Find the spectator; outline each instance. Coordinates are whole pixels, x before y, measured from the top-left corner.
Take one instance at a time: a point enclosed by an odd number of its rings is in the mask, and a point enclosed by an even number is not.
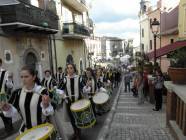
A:
[[[158,111],[162,109],[162,96],[163,86],[164,80],[163,75],[161,71],[162,70],[157,70],[155,71],[156,77],[156,78],[153,83],[154,83],[154,86],[155,90],[154,88],[155,98],[155,108],[152,110],[157,111]]]

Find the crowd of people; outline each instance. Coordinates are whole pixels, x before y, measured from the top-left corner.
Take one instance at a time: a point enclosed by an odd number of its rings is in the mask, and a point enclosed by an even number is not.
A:
[[[162,109],[163,91],[164,85],[163,87],[164,81],[164,77],[160,69],[161,68],[159,68],[154,71],[154,80],[150,81],[148,79],[148,73],[146,70],[142,71],[134,72],[133,73],[128,70],[124,75],[125,88],[125,92],[130,92],[130,89],[132,92],[134,97],[138,97],[138,103],[139,105],[144,104],[145,100],[149,100],[150,97],[149,92],[149,85],[152,84],[154,85],[154,90],[155,108],[153,108],[153,111],[158,111]],[[132,87],[131,89],[131,85],[132,83]]]
[[[118,87],[121,80],[121,69],[103,68],[97,68],[93,69],[89,67],[81,74],[78,73],[74,64],[67,64],[65,69],[59,67],[57,72],[54,74],[49,70],[44,70],[44,79],[39,79],[35,70],[30,66],[25,66],[21,69],[20,76],[22,83],[18,89],[15,89],[14,85],[13,74],[3,68],[2,65],[3,63],[1,58],[0,61],[0,116],[4,123],[5,129],[8,134],[13,130],[12,118],[19,113],[22,119],[22,124],[19,132],[21,134],[30,129],[36,126],[43,124],[47,122],[53,123],[60,136],[58,137],[63,137],[63,130],[57,130],[61,118],[55,119],[55,113],[60,111],[59,107],[65,108],[66,112],[62,112],[69,117],[69,118],[73,128],[74,134],[71,139],[75,140],[79,140],[81,136],[81,127],[92,127],[96,122],[91,120],[96,120],[96,116],[100,116],[109,111],[109,101],[112,96],[114,88]],[[78,115],[81,114],[81,119],[85,112],[73,111],[72,105],[78,108],[74,103],[78,103],[78,101],[86,102],[90,102],[89,113],[85,115],[84,121],[80,120]],[[102,99],[108,102],[103,102],[103,104],[97,102],[101,102]],[[93,111],[90,118],[91,109]],[[82,122],[84,123],[83,126],[80,126]],[[99,97],[97,101],[95,96]],[[4,137],[5,133],[0,137]],[[88,126],[87,123],[91,123]],[[54,120],[50,118],[54,118],[55,122]],[[4,95],[6,98],[4,99]],[[81,123],[79,124],[79,120]]]

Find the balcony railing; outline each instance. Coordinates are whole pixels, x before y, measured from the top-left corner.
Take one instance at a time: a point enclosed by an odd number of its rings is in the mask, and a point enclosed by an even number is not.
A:
[[[15,29],[18,30],[22,28],[26,29],[28,31],[34,30],[38,30],[38,32],[46,31],[46,33],[56,33],[58,29],[58,16],[54,13],[48,10],[44,10],[31,5],[27,5],[22,3],[14,5],[8,5],[0,6],[0,11],[1,21],[0,26],[5,29],[8,29],[8,26],[11,26],[11,29]]]
[[[90,34],[89,28],[83,25],[78,24],[73,22],[74,23],[64,23],[63,26],[63,37],[74,38],[85,38],[91,35]]]

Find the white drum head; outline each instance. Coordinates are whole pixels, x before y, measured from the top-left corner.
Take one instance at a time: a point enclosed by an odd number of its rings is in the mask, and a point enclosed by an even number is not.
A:
[[[109,95],[108,94],[103,92],[101,92],[97,93],[95,96],[94,94],[93,101],[95,104],[102,104],[106,103],[109,99]]]
[[[90,105],[90,101],[86,99],[81,99],[83,100],[80,100],[76,102],[71,105],[71,109],[72,111],[76,111],[84,109]]]
[[[20,140],[36,140],[40,139],[44,137],[51,132],[53,128],[48,126],[43,126],[45,127],[36,128],[27,133],[20,138]]]

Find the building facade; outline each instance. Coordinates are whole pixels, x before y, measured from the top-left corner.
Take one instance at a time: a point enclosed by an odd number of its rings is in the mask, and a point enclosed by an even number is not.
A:
[[[87,39],[86,40],[86,44],[88,51],[88,62],[89,62],[88,66],[91,67],[95,67],[93,66],[97,63],[96,62],[102,59],[101,46],[101,37],[97,37],[93,36]]]
[[[61,66],[65,68],[67,63],[72,63],[76,64],[76,66],[79,72],[81,72],[88,66],[87,61],[88,57],[88,53],[85,40],[86,38],[90,37],[91,32],[90,27],[89,21],[90,21],[88,13],[88,8],[85,0],[57,0],[57,13],[60,18],[60,27],[59,25],[60,30],[56,36],[55,37],[56,48],[57,66]]]
[[[52,47],[51,44],[50,36],[58,32],[58,17],[55,12],[51,7],[54,3],[54,1],[45,1],[48,3],[39,3],[39,1],[34,1],[30,0],[24,1],[23,0],[17,1],[13,1],[0,0],[0,20],[1,18],[0,27],[0,56],[3,60],[3,66],[8,70],[13,73],[14,77],[15,85],[20,87],[20,71],[22,66],[26,65],[30,65],[38,71],[38,75],[41,79],[43,76],[43,71],[52,67],[51,55],[50,51]]]

